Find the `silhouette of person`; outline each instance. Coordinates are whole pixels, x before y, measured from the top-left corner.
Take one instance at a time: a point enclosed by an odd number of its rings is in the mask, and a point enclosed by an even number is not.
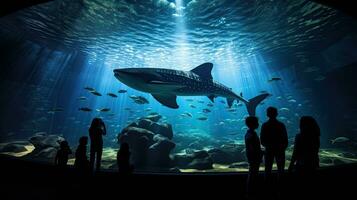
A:
[[[294,148],[289,168],[290,173],[294,168],[300,175],[312,175],[319,166],[319,156],[318,154],[320,146],[320,129],[316,121],[313,117],[309,116],[303,116],[300,120],[300,132],[295,137]]]
[[[261,163],[263,154],[261,149],[260,142],[259,138],[255,130],[259,127],[258,118],[253,116],[250,116],[246,118],[245,122],[248,129],[246,133],[245,138],[246,154],[249,165],[249,172],[247,182],[247,197],[249,198],[254,197],[257,191],[256,190],[257,186],[256,184],[256,180],[258,176],[260,164]]]
[[[318,154],[320,146],[320,129],[315,119],[309,116],[303,116],[300,120],[300,132],[295,137],[294,148],[291,160],[289,167],[289,172],[296,171],[296,183],[299,188],[299,194],[296,195],[301,196],[308,195],[312,197],[319,196],[318,192],[313,188],[318,184],[315,179],[316,170],[319,166],[319,156]]]
[[[117,161],[119,172],[120,174],[124,174],[126,175],[131,173],[133,169],[133,168],[130,164],[130,153],[131,155],[129,148],[129,144],[127,143],[122,143],[120,147],[120,149],[117,154]]]
[[[96,171],[99,171],[101,166],[101,160],[103,148],[103,141],[102,136],[107,134],[106,133],[106,128],[104,122],[99,118],[94,118],[89,129],[89,134],[91,142],[90,149],[90,168],[92,172],[94,168],[95,159],[96,161]]]
[[[55,165],[59,166],[60,167],[66,167],[67,165],[69,154],[72,154],[72,152],[69,146],[67,141],[64,141],[60,142],[60,148],[57,152],[56,156],[55,157]]]
[[[89,162],[87,156],[87,151],[88,137],[86,136],[84,136],[79,139],[79,144],[76,150],[75,155],[75,161],[74,165],[79,171],[83,172],[87,172],[89,169]]]
[[[262,146],[266,147],[265,148],[265,154],[264,158],[265,162],[265,175],[267,180],[271,177],[271,173],[274,160],[275,159],[277,164],[278,172],[278,179],[282,176],[284,172],[285,162],[285,151],[288,145],[288,138],[286,128],[284,124],[276,119],[278,115],[278,110],[274,107],[268,107],[267,110],[267,115],[270,119],[262,125],[260,137]]]

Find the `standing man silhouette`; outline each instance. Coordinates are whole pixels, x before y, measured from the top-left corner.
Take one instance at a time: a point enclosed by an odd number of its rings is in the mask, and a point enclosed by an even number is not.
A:
[[[103,141],[102,136],[107,134],[106,133],[106,128],[104,122],[99,118],[94,118],[92,121],[91,126],[89,129],[89,134],[91,142],[90,149],[90,167],[93,172],[94,167],[94,163],[96,159],[96,171],[99,171],[101,166],[101,160],[103,148]]]
[[[267,115],[270,119],[262,125],[260,137],[262,146],[266,147],[265,148],[265,175],[267,180],[269,180],[271,176],[272,168],[274,160],[275,159],[277,164],[278,172],[278,179],[280,179],[284,172],[285,162],[285,151],[288,145],[288,138],[286,129],[285,125],[281,122],[277,120],[278,113],[277,108],[273,107],[269,107],[267,110]]]

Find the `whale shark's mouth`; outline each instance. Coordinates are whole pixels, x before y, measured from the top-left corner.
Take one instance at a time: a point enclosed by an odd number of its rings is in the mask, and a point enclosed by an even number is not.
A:
[[[124,75],[133,75],[137,74],[137,73],[124,70],[119,69],[115,69],[117,70],[114,70],[114,74],[117,76],[121,74]]]

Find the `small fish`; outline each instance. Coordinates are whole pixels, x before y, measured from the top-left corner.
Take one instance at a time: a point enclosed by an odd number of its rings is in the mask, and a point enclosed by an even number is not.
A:
[[[87,100],[87,97],[83,96],[79,97],[77,99],[82,101]]]
[[[128,108],[123,109],[126,110],[127,110],[127,111],[132,109],[130,108],[126,107]]]
[[[279,109],[281,111],[287,111],[285,112],[291,111],[287,108],[284,107]]]
[[[193,99],[184,99],[189,102],[193,102]]]
[[[208,103],[207,106],[211,107],[215,106],[211,103]]]
[[[207,120],[209,118],[205,117],[199,117],[196,119],[203,121]]]
[[[203,109],[203,112],[206,113],[210,113],[212,111],[208,109]]]
[[[236,105],[239,107],[243,106],[243,102],[242,104],[241,102]]]
[[[350,141],[350,139],[346,137],[338,137],[329,141],[331,141],[331,144],[341,143],[345,143]]]
[[[326,79],[327,78],[321,75],[320,75],[313,80],[318,81],[322,81]]]
[[[117,93],[126,93],[127,91],[128,90],[121,89],[117,91],[119,92]]]
[[[202,104],[205,103],[204,101],[200,100],[197,101],[197,102]]]
[[[134,103],[141,104],[148,104],[149,102],[145,97],[132,95],[131,94],[130,98],[133,99]]]
[[[117,98],[118,96],[113,93],[107,93],[107,95],[113,97],[113,98]]]
[[[49,111],[56,112],[61,112],[65,110],[62,108],[54,108]]]
[[[186,113],[182,113],[181,116],[186,117],[192,117],[192,114],[188,112],[184,112]]]
[[[138,99],[137,99],[133,101],[135,102],[133,103],[140,104],[146,104],[146,102]]]
[[[80,110],[78,111],[90,112],[93,110],[87,107],[82,107],[78,109]]]
[[[84,89],[90,91],[88,92],[92,92],[97,91],[93,88],[89,87],[85,87]]]
[[[236,112],[238,110],[235,108],[230,108],[226,110],[229,112]]]
[[[281,100],[282,98],[282,96],[280,96],[276,97],[277,100]]]
[[[146,109],[144,110],[148,112],[152,110],[152,108],[146,108]]]
[[[220,99],[220,103],[225,104],[225,101],[221,100]]]
[[[319,71],[319,68],[315,67],[309,67],[305,69],[304,72],[308,73],[313,72]]]
[[[138,96],[138,99],[141,101],[145,103],[149,103],[149,102],[146,98],[142,96]]]
[[[95,109],[99,112],[107,112],[111,110],[108,108],[103,108],[101,109]]]
[[[298,102],[294,99],[291,99],[287,101],[290,103],[294,103]]]
[[[288,99],[288,100],[293,98],[293,96],[291,95],[286,95],[286,99]]]
[[[188,105],[192,108],[196,108],[196,106],[192,104]]]
[[[278,117],[278,119],[282,120],[286,120],[287,118],[283,116],[279,116],[281,117]]]
[[[89,92],[92,93],[94,95],[98,96],[102,96],[102,94],[98,93],[100,92],[94,91]]]
[[[240,129],[243,131],[249,130],[248,129],[248,127],[247,126],[244,126]]]
[[[224,125],[226,123],[222,122],[219,122],[219,125]]]
[[[278,81],[282,80],[282,79],[278,77],[274,77],[270,79],[269,78],[268,82]]]

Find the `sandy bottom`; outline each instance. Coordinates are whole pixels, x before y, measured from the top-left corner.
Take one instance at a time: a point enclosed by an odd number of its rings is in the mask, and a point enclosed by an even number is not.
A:
[[[353,156],[344,156],[351,153],[341,150],[337,149],[321,149],[319,154],[320,156],[320,166],[323,167],[337,165],[342,164],[357,163],[357,158],[354,153]],[[189,172],[187,173],[196,172],[247,172],[248,170],[246,165],[243,160],[241,163],[236,163],[238,167],[230,168],[229,165],[217,164],[213,164],[213,169],[206,170],[188,169],[180,169],[181,172]],[[103,149],[102,164],[102,168],[107,169],[115,169],[116,159],[117,149],[108,147]],[[0,152],[3,154],[12,156],[17,157],[22,157],[30,153],[34,150],[34,146],[30,144],[24,146],[26,150],[18,153],[12,152]],[[291,156],[291,149],[288,149],[286,153],[287,160],[286,163],[286,170],[290,164],[289,160]],[[73,165],[75,160],[74,158],[70,158],[67,165]],[[9,143],[0,143],[0,148],[8,144]],[[264,171],[264,167],[262,163],[259,170]],[[276,165],[274,163],[273,169],[276,169]]]

